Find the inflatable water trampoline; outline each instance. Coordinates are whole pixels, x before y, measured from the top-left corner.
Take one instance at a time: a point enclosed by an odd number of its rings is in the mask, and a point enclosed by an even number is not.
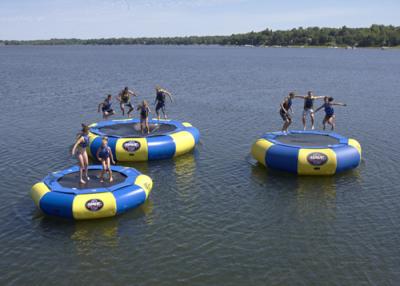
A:
[[[79,167],[75,166],[68,169],[52,173],[45,177],[43,181],[36,184],[32,187],[31,195],[35,203],[45,214],[69,218],[79,219],[94,219],[114,216],[137,207],[146,201],[152,188],[152,182],[151,178],[138,172],[138,171],[132,168],[117,166],[110,166],[113,173],[113,183],[109,183],[106,177],[104,183],[100,182],[99,175],[102,167],[97,165],[89,166],[89,172],[90,181],[83,185],[79,183]]]
[[[253,157],[260,163],[269,168],[295,173],[302,175],[331,175],[358,167],[361,160],[361,145],[355,140],[344,137],[335,133],[331,133],[318,131],[291,131],[287,133],[279,132],[267,133],[253,144],[251,152]]]
[[[140,123],[139,119],[128,119],[124,120],[114,120],[97,123],[90,125],[90,130],[89,134],[90,142],[88,150],[91,157],[95,158],[97,150],[100,146],[102,137],[108,136],[108,144],[112,151],[114,158],[118,161],[143,161],[165,159],[175,157],[190,152],[199,141],[200,135],[198,129],[194,128],[190,123],[170,120],[149,120],[150,134],[142,134],[140,130]]]

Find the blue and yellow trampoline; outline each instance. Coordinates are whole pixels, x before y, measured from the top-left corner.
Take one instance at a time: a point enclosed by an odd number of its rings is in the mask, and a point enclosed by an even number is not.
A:
[[[166,159],[175,157],[191,151],[199,141],[200,135],[198,129],[194,128],[190,123],[171,120],[149,120],[150,134],[142,134],[140,130],[140,123],[139,119],[128,119],[124,120],[114,120],[97,123],[90,125],[90,131],[89,135],[90,141],[88,152],[92,158],[95,158],[97,151],[101,144],[102,137],[108,136],[108,144],[112,151],[115,159],[122,162],[133,161],[144,161]]]
[[[287,133],[279,132],[267,133],[253,144],[251,152],[253,157],[261,164],[270,168],[302,175],[331,175],[358,167],[361,160],[361,146],[356,140],[347,138],[335,133],[331,133],[318,131],[291,131]]]
[[[102,167],[97,165],[89,166],[89,173],[90,181],[83,185],[79,183],[79,167],[75,166],[68,169],[49,174],[43,181],[36,184],[32,187],[31,195],[35,203],[45,214],[80,220],[83,219],[94,219],[114,216],[120,214],[137,207],[146,201],[152,188],[152,182],[151,178],[138,172],[138,171],[132,168],[117,166],[111,166],[113,173],[113,182],[100,182],[99,175]]]

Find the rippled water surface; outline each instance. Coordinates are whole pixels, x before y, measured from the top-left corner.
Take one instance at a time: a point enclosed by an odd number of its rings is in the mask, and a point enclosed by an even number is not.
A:
[[[400,279],[400,229],[399,126],[400,51],[321,49],[282,49],[198,47],[0,47],[0,96],[1,102],[0,179],[0,253],[1,285],[266,285],[364,285],[397,285]],[[50,172],[68,167],[76,162],[68,153],[81,122],[93,123],[102,119],[96,107],[107,92],[116,94],[125,84],[137,90],[141,99],[153,100],[155,83],[172,90],[177,103],[167,105],[172,118],[190,122],[201,130],[201,143],[194,152],[172,160],[132,165],[152,177],[155,183],[149,201],[141,207],[118,217],[94,221],[75,222],[43,216],[35,207],[28,194],[31,186]],[[253,163],[249,155],[251,144],[264,132],[278,130],[282,123],[277,111],[281,98],[293,89],[303,93],[310,89],[321,95],[331,95],[349,106],[336,108],[338,133],[358,139],[363,147],[363,162],[357,170],[331,177],[301,177],[270,171]],[[296,122],[292,128],[299,128],[302,103],[299,99],[294,104]],[[319,126],[323,113],[317,115]]]

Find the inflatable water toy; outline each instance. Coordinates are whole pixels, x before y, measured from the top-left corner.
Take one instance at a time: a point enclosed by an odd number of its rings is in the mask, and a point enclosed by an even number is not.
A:
[[[89,133],[90,143],[88,147],[88,152],[92,158],[95,158],[97,150],[101,144],[102,137],[108,136],[108,144],[112,151],[115,159],[118,161],[142,161],[166,159],[181,155],[191,151],[199,141],[200,135],[198,129],[194,128],[190,123],[171,120],[149,120],[150,134],[142,134],[140,130],[140,123],[139,119],[128,119],[124,120],[113,120],[97,123],[90,125],[90,131]]]
[[[83,185],[79,183],[79,166],[74,166],[68,169],[52,173],[45,177],[43,181],[34,185],[31,190],[31,195],[35,203],[45,214],[76,219],[94,219],[114,216],[136,207],[144,203],[148,197],[152,187],[152,182],[151,178],[138,172],[138,171],[132,168],[117,166],[111,166],[113,173],[113,183],[108,182],[107,177],[102,184],[98,178],[102,167],[98,165],[89,166],[89,172],[90,181]]]
[[[264,135],[253,144],[251,152],[253,157],[260,163],[265,166],[270,168],[302,175],[331,175],[358,167],[361,160],[361,146],[356,140],[347,138],[335,133],[331,133],[318,131],[291,131],[287,133],[279,132],[272,132]]]

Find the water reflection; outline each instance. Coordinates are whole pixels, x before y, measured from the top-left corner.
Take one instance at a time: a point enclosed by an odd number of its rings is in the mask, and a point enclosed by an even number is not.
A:
[[[186,192],[190,189],[188,186],[192,186],[194,183],[196,164],[195,156],[192,154],[188,154],[178,157],[173,160],[174,172],[176,182],[176,186],[178,190],[182,191],[178,193],[183,197],[185,197],[190,193]]]
[[[190,183],[193,177],[194,172],[196,167],[196,162],[195,157],[197,152],[189,153],[179,156],[175,158],[157,161],[133,162],[118,162],[119,165],[135,168],[140,172],[147,175],[152,176],[152,179],[156,181],[160,170],[167,171],[169,172],[168,176],[174,176],[176,180],[177,184],[183,184]]]
[[[259,184],[265,186],[268,190],[272,190],[294,196],[296,204],[295,208],[299,217],[304,217],[315,214],[317,209],[319,215],[324,215],[325,219],[334,218],[336,213],[337,201],[338,192],[349,191],[353,191],[361,188],[361,178],[359,169],[357,169],[331,176],[300,176],[266,168],[258,163],[249,162],[252,164],[251,170],[251,174],[254,180]],[[323,211],[319,210],[323,207]]]
[[[181,197],[183,198],[194,195],[189,192],[194,185],[196,166],[196,157],[198,153],[196,152],[182,155],[172,159],[158,161],[138,162],[120,162],[121,165],[135,168],[139,171],[151,177],[154,183],[153,187],[152,194],[166,188],[174,190]]]
[[[140,172],[146,175],[149,175],[149,162],[145,161],[146,162],[117,162],[117,164],[122,166],[134,168]]]
[[[147,200],[143,205],[133,210],[119,216],[95,220],[89,220],[77,221],[54,217],[50,217],[43,214],[40,215],[38,211],[33,213],[34,218],[39,219],[39,225],[43,236],[53,239],[68,237],[73,241],[77,253],[81,255],[93,255],[92,251],[97,251],[95,246],[108,247],[117,247],[119,243],[120,238],[126,235],[134,235],[140,228],[141,223],[139,223],[141,219],[147,224],[152,224],[152,220],[153,204],[151,200]]]

